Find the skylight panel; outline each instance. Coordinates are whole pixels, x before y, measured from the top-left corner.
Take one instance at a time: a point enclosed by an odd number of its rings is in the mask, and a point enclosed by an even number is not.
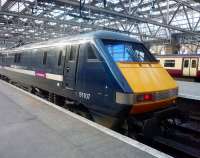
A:
[[[29,19],[26,18],[18,18],[22,21],[25,22]]]
[[[49,25],[54,26],[57,24],[54,22],[49,22]]]
[[[111,3],[115,4],[119,3],[119,0],[107,0],[107,2],[111,2]]]
[[[91,0],[85,0],[85,4],[87,4],[91,2]]]
[[[44,22],[40,20],[35,20],[35,23],[38,24],[42,24]]]
[[[124,9],[117,7],[119,8],[115,8],[114,10],[119,12],[123,10]]]
[[[10,20],[8,19],[12,19],[14,17],[12,16],[3,15],[4,18]]]
[[[66,7],[66,9],[71,11],[72,10],[74,9],[71,7]]]
[[[22,4],[24,3],[16,3],[8,10],[16,12],[20,12],[26,7]]]
[[[5,37],[8,37],[11,36],[7,33],[6,32]]]
[[[34,30],[30,30],[27,32],[34,33]]]
[[[7,1],[8,0],[1,0],[1,6],[3,6]]]
[[[43,11],[41,8],[40,10],[38,9],[36,13],[36,15],[38,15],[42,13]]]
[[[52,15],[57,16],[58,16],[64,13],[64,11],[60,10],[55,10],[51,12]]]
[[[72,20],[74,18],[72,16],[66,15],[67,16],[63,16],[59,19],[62,20]]]
[[[21,32],[25,30],[22,28],[18,28],[20,29],[16,29],[14,30]]]

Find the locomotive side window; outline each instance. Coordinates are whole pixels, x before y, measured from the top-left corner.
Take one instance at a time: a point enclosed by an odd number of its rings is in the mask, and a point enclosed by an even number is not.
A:
[[[32,67],[31,66],[31,59],[32,59],[31,55],[31,51],[29,50],[25,50],[27,51],[22,52],[21,57],[21,66],[28,68]]]
[[[47,61],[47,54],[46,50],[43,54],[43,65],[46,65]]]
[[[0,53],[0,63],[2,63],[2,57]]]
[[[87,57],[88,61],[95,60],[97,60],[97,57],[94,50],[91,45],[92,44],[87,44],[86,49],[87,53]]]
[[[164,63],[164,67],[175,67],[175,60],[165,60]]]
[[[189,65],[189,60],[185,60],[184,62],[184,66],[186,69]]]
[[[18,63],[22,62],[21,61],[21,54],[18,54]]]
[[[20,63],[21,59],[21,54],[17,53],[16,55],[15,53],[14,59],[14,63]]]
[[[27,51],[30,55],[30,64],[29,64],[32,70],[34,70],[41,69],[43,66],[44,55],[44,51],[41,47],[40,49],[32,49]]]
[[[15,54],[14,59],[14,63],[18,62],[17,61],[17,54]]]
[[[61,65],[62,57],[63,52],[61,50],[59,53],[58,62],[58,66],[60,66]]]
[[[2,58],[2,63],[5,63],[5,55],[3,55]]]
[[[71,49],[69,57],[70,62],[71,61],[75,61],[76,60],[76,56],[78,48],[78,46],[77,45],[73,45],[72,44]]]
[[[52,47],[53,48],[48,48],[47,52],[48,51],[47,57],[46,61],[47,59],[46,63],[47,67],[49,70],[50,71],[55,71],[55,69],[57,66],[58,62],[58,58],[59,52],[58,48]]]

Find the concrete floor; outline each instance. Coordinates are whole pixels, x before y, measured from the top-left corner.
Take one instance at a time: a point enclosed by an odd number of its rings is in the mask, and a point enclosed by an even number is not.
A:
[[[81,121],[81,117],[74,114],[70,114],[70,112],[64,112],[55,108],[35,97],[33,97],[26,93],[0,80],[0,154],[0,158],[74,158],[130,158],[138,158],[169,157],[169,156],[138,142],[125,137],[110,130],[85,120],[86,121]]]

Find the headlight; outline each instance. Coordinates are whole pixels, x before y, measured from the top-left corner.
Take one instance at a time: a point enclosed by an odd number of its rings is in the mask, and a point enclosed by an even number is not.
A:
[[[129,93],[116,92],[116,103],[121,104],[129,105],[133,105],[134,101],[135,103],[134,95]]]

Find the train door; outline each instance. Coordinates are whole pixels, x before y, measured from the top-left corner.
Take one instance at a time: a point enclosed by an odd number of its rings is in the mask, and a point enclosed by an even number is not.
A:
[[[189,67],[190,63],[190,58],[183,58],[183,76],[190,76],[190,69]]]
[[[74,89],[75,88],[76,80],[76,75],[77,65],[78,55],[79,45],[72,45],[70,46],[71,45],[67,46],[65,62],[64,71],[64,84],[66,88]]]
[[[195,77],[197,74],[197,70],[198,66],[197,62],[198,64],[198,58],[183,58],[183,76],[188,76]]]
[[[191,59],[190,63],[191,61],[190,68],[190,76],[195,77],[197,76],[198,62],[198,58],[191,58]]]

